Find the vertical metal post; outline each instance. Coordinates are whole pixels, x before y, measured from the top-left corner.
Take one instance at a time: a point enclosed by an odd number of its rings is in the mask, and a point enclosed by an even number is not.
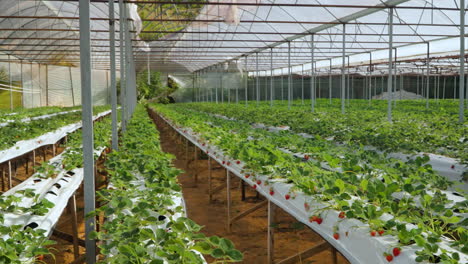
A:
[[[149,85],[151,84],[151,80],[150,67],[150,50],[147,55],[147,79],[148,77],[147,84]]]
[[[274,221],[275,217],[276,205],[269,200],[268,201],[268,224],[267,243],[267,264],[273,264],[274,262]]]
[[[256,103],[258,107],[259,103],[260,97],[259,94],[259,71],[258,56],[258,52],[256,52]]]
[[[245,103],[247,107],[248,104],[248,72],[247,68],[248,58],[246,55],[245,60]]]
[[[292,83],[291,72],[291,44],[289,40],[288,42],[288,110],[292,109],[291,108],[292,92],[291,81]]]
[[[23,64],[21,59],[20,62],[20,78],[22,90],[23,90],[21,94],[22,94],[21,102],[21,106],[24,107],[24,90],[23,73]]]
[[[372,62],[372,52],[369,52],[370,60],[369,68],[368,75],[369,73],[368,86],[368,95],[369,105],[371,104],[372,98]]]
[[[430,108],[429,107],[429,95],[430,77],[430,70],[429,66],[430,60],[430,46],[428,41],[427,44],[427,58],[426,67],[427,73],[426,71],[427,76],[426,91],[426,109]]]
[[[91,86],[92,82],[91,78],[91,48],[90,25],[90,0],[79,0],[80,55],[81,87],[82,101],[82,132],[84,182],[84,214],[86,215],[95,210],[95,194],[94,161],[94,156],[93,151],[94,147],[93,136],[93,126],[92,117],[93,116]],[[95,217],[90,217],[85,220],[85,234],[86,256],[86,263],[93,264],[96,262],[96,247],[95,240],[89,238],[90,235],[95,229],[96,224]]]
[[[387,88],[388,98],[388,103],[387,116],[388,122],[392,122],[392,101],[391,97],[393,82],[392,84],[393,78],[393,8],[389,8],[389,23],[388,27],[389,39],[389,55],[388,76],[388,84]]]
[[[301,93],[301,104],[304,105],[304,64],[302,64],[302,70],[301,74],[302,78]]]
[[[111,87],[111,106],[112,110],[111,114],[112,124],[112,149],[117,150],[118,148],[118,144],[117,111],[117,102],[116,79],[116,72],[115,49],[115,28],[114,5],[114,0],[109,0],[109,23],[110,45],[110,65]]]
[[[270,48],[270,107],[272,107],[273,106],[274,94],[273,95],[274,91],[273,86],[274,82],[273,77],[273,48]]]
[[[71,89],[72,101],[72,105],[75,106],[75,102],[74,89],[73,85],[72,72],[71,67],[69,67],[69,71],[70,81]]]
[[[465,98],[464,94],[465,76],[465,68],[464,70],[465,64],[465,9],[465,0],[460,0],[460,68],[459,95],[460,93],[459,100],[459,122],[462,123],[464,122],[464,102]]]
[[[46,63],[45,68],[45,72],[46,76],[45,74],[46,80],[46,106],[49,106],[49,92],[48,94],[49,89],[49,85],[48,70],[48,66]]]
[[[13,108],[13,99],[12,82],[11,66],[11,62],[10,55],[8,55],[8,66],[9,82],[9,87],[10,103],[10,110],[14,109]]]
[[[125,58],[124,35],[124,24],[126,23],[124,17],[124,5],[123,0],[119,0],[119,33],[120,55],[120,86],[121,108],[121,120],[122,118],[121,126],[122,132],[126,132],[126,127],[127,117],[126,115],[127,110],[126,100],[127,102],[126,93],[126,84],[125,80],[126,76],[125,63]]]
[[[218,85],[215,84],[215,101],[217,105],[218,103]],[[216,73],[218,72],[216,68],[217,68],[215,65],[215,73]]]
[[[347,61],[348,66],[347,73],[347,87],[346,91],[347,95],[346,98],[347,96],[347,104],[349,108],[350,102],[350,58],[351,57],[347,56],[348,60]]]
[[[330,59],[329,76],[329,104],[333,103],[332,102],[332,59]]]
[[[345,62],[346,46],[345,38],[346,36],[346,24],[343,24],[342,49],[342,63],[341,86],[341,111],[343,115],[345,112],[345,89],[346,85],[345,74],[345,70],[346,64],[345,66],[346,60]]]
[[[314,112],[315,110],[315,100],[316,94],[315,83],[316,79],[315,78],[315,56],[314,52],[315,48],[314,39],[314,34],[312,34],[311,37],[311,112]]]
[[[446,83],[446,78],[444,75],[443,80],[443,84],[442,99],[444,100],[445,99],[445,95]]]
[[[227,232],[230,233],[231,231],[231,177],[230,173],[228,169],[226,169],[226,180],[227,184],[226,188],[227,194]]]

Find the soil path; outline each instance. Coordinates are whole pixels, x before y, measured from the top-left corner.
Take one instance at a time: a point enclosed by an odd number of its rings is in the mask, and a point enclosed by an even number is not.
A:
[[[209,202],[208,187],[208,161],[206,155],[198,153],[199,160],[193,160],[195,155],[193,147],[189,147],[188,155],[186,155],[185,145],[169,126],[158,122],[157,126],[160,132],[161,145],[163,150],[176,156],[172,164],[185,171],[178,178],[183,190],[184,197],[186,204],[188,217],[204,227],[201,231],[210,236],[215,235],[231,239],[235,245],[244,255],[244,264],[262,264],[267,263],[267,210],[266,206],[232,224],[232,232],[227,234],[226,189],[224,189],[213,196],[213,200]],[[278,261],[296,254],[321,242],[323,239],[309,228],[301,224],[294,218],[278,208],[276,214],[274,242],[275,246],[274,259]],[[250,187],[246,186],[246,201],[241,201],[240,179],[233,176],[231,193],[233,210],[231,214],[235,215],[253,206],[264,198],[262,196],[258,197],[256,192]],[[333,263],[331,250],[326,250],[314,256],[297,262],[298,263],[317,263],[324,264]],[[213,162],[212,170],[213,188],[225,184],[226,170]],[[337,263],[349,263],[339,252]],[[194,175],[198,174],[196,183]],[[187,156],[190,157],[187,167]]]

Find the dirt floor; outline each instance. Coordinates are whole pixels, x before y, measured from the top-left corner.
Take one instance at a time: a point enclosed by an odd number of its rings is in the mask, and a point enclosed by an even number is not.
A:
[[[204,227],[202,231],[209,236],[215,235],[225,237],[232,240],[237,249],[244,253],[244,264],[260,264],[267,263],[267,205],[232,224],[231,234],[227,232],[226,189],[222,190],[213,196],[213,200],[209,202],[208,165],[207,157],[198,152],[199,160],[194,160],[195,154],[192,146],[186,156],[185,144],[176,136],[171,128],[158,122],[158,129],[160,130],[161,144],[164,151],[175,155],[174,166],[187,171],[179,176],[179,181],[183,188],[183,192],[187,208],[188,217]],[[307,227],[299,223],[292,216],[277,208],[274,234],[274,260],[277,262],[314,246],[323,241],[320,236]],[[240,179],[234,176],[232,182],[231,196],[233,209],[231,215],[235,215],[253,206],[264,199],[262,196],[258,197],[256,192],[250,187],[246,186],[246,201],[241,201]],[[328,249],[312,257],[300,260],[293,263],[317,263],[324,264],[333,263],[332,250]],[[213,162],[212,182],[213,188],[225,184],[226,170]],[[349,263],[342,255],[337,253],[337,263]],[[194,180],[197,174],[197,181]],[[187,166],[187,156],[189,161]]]

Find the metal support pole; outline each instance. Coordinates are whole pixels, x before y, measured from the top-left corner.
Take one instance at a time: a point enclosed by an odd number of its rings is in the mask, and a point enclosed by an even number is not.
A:
[[[371,104],[372,98],[372,54],[373,53],[369,52],[370,60],[369,70],[368,72],[369,76],[368,83],[368,95],[369,105]]]
[[[311,80],[311,112],[314,112],[315,110],[315,100],[316,95],[315,82],[316,81],[315,74],[315,56],[314,52],[315,48],[314,39],[314,34],[312,34],[311,37]]]
[[[329,76],[329,104],[333,103],[332,102],[332,59],[330,59]]]
[[[392,101],[391,97],[393,82],[392,84],[393,78],[393,8],[389,8],[389,23],[388,27],[389,39],[389,62],[388,69],[389,67],[388,82],[387,90],[388,96],[388,103],[387,116],[388,122],[392,122]]]
[[[148,52],[147,57],[147,79],[148,77],[147,84],[150,85],[151,83],[150,67],[150,52]]]
[[[9,85],[10,105],[10,110],[14,109],[13,108],[13,99],[12,82],[11,66],[11,62],[10,55],[8,55],[8,65]]]
[[[288,110],[292,109],[291,108],[292,93],[292,89],[291,84],[292,84],[291,67],[291,44],[292,43],[288,42]]]
[[[48,66],[46,63],[45,67],[45,71],[46,83],[46,106],[49,106],[49,85],[48,70]],[[11,81],[11,78],[10,79]]]
[[[116,72],[115,49],[115,30],[114,7],[114,0],[109,0],[109,19],[110,17],[109,23],[110,29],[109,27],[110,41],[110,65],[111,87],[111,106],[112,110],[111,114],[112,124],[112,149],[117,150],[118,148],[118,144],[117,111],[117,101],[116,78]]]
[[[259,103],[260,97],[259,94],[259,69],[258,56],[258,52],[256,52],[256,103],[258,107]]]
[[[346,85],[345,74],[345,70],[346,64],[345,66],[346,60],[345,62],[346,46],[345,38],[346,30],[346,24],[343,24],[342,49],[342,66],[341,85],[341,111],[343,115],[345,112],[345,89]]]
[[[226,169],[226,176],[227,188],[226,193],[227,191],[227,232],[230,233],[231,231],[231,178],[229,170]]]
[[[270,107],[274,106],[273,105],[274,95],[274,91],[273,84],[274,86],[273,73],[273,48],[270,48]]]
[[[75,260],[79,258],[79,254],[78,235],[78,226],[77,221],[76,202],[76,198],[74,193],[70,198],[69,201],[69,205],[68,205],[70,213],[71,213],[73,241],[73,248],[74,258]]]
[[[79,0],[80,55],[81,87],[82,101],[82,132],[83,144],[84,196],[84,216],[95,210],[95,194],[94,161],[94,156],[93,151],[94,147],[93,138],[93,127],[92,114],[93,116],[91,86],[92,82],[91,78],[91,48],[90,25],[90,0]],[[86,256],[86,263],[93,264],[96,262],[96,245],[94,240],[89,237],[91,232],[95,231],[96,222],[94,217],[90,217],[85,220],[85,234]]]
[[[302,63],[302,75],[301,73],[302,78],[301,93],[301,104],[304,105],[304,66]]]
[[[247,107],[248,104],[248,78],[247,63],[248,58],[246,55],[245,60],[245,103]]]
[[[465,98],[464,94],[465,76],[465,68],[464,70],[465,64],[465,9],[465,0],[460,0],[460,73],[459,90],[460,88],[459,95],[460,93],[459,100],[459,122],[462,123],[464,122],[464,102]]]
[[[443,77],[443,88],[442,95],[442,99],[445,100],[445,96],[446,82],[446,77]]]
[[[71,89],[72,101],[72,105],[75,106],[75,101],[74,90],[73,83],[72,72],[71,67],[69,67],[69,71],[70,81]]]
[[[218,85],[215,84],[215,101],[217,105],[218,103]],[[215,66],[215,73],[219,72],[217,70]]]
[[[126,20],[124,18],[124,5],[123,0],[119,0],[119,32],[120,54],[120,84],[121,110],[121,120],[122,118],[121,126],[122,132],[126,132],[126,127],[127,117],[126,115],[127,110],[126,100],[127,102],[126,93],[126,84],[125,80],[126,76],[125,63],[125,57],[124,34],[124,25]]]
[[[274,221],[275,217],[276,205],[269,200],[268,201],[268,223],[267,244],[267,263],[269,264],[273,264],[274,262]]]
[[[426,91],[426,109],[430,108],[429,107],[429,95],[430,77],[430,70],[429,66],[430,60],[430,46],[428,41],[427,44],[427,60],[426,67],[427,73],[426,71],[427,76]]]

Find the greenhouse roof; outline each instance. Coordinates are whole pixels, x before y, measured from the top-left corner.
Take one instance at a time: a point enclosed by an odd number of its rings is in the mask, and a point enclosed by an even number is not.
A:
[[[238,62],[239,68],[254,72],[257,68],[256,58],[258,52],[258,70],[267,72],[273,67],[278,75],[288,64],[288,51],[291,46],[291,63],[294,72],[311,71],[311,36],[314,35],[316,69],[341,68],[343,53],[346,58],[346,64],[358,71],[367,69],[358,66],[388,62],[389,36],[389,12],[393,8],[393,46],[396,50],[398,62],[405,66],[398,70],[413,72],[422,69],[429,51],[431,59],[431,72],[452,74],[457,71],[458,64],[460,24],[459,0],[450,1],[444,0],[349,0],[345,2],[336,0],[258,0],[180,1],[176,3],[169,1],[126,1],[131,4],[129,10],[129,21],[133,21],[133,47],[137,69],[145,69],[149,60],[153,69],[168,72],[198,71],[229,61]],[[3,11],[0,17],[0,49],[23,60],[48,64],[79,65],[78,1],[3,0],[0,5]],[[109,27],[108,0],[91,0],[93,68],[109,69]],[[116,27],[118,40],[118,7],[116,3]],[[190,8],[202,1],[204,5]],[[149,42],[141,41],[140,36]]]

